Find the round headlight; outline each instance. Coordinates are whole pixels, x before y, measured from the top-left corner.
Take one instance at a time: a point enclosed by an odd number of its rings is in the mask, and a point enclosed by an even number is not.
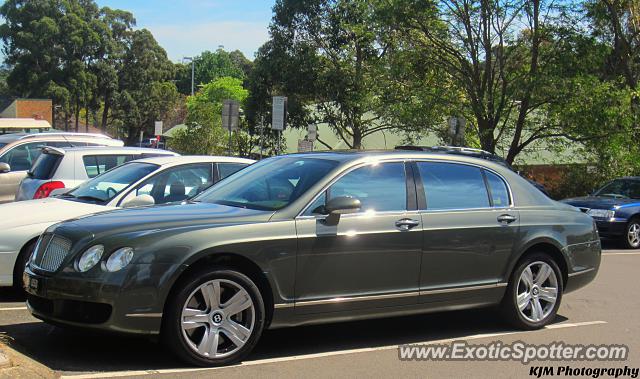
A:
[[[80,272],[86,272],[97,264],[100,260],[104,252],[104,245],[95,245],[84,252],[77,263],[77,267]]]
[[[110,272],[114,272],[120,270],[129,264],[133,258],[134,254],[134,249],[130,247],[125,247],[117,250],[111,254],[106,262],[105,266],[106,270]]]

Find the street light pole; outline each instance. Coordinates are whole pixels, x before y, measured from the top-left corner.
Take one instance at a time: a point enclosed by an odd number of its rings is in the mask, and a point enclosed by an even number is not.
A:
[[[183,57],[183,61],[187,60],[191,61],[191,94],[193,97],[194,93],[194,79],[195,65],[195,61],[193,57]]]

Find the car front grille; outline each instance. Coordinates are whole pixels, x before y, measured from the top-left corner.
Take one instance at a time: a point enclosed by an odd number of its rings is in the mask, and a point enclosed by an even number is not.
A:
[[[46,234],[42,236],[32,262],[36,268],[46,271],[53,272],[59,269],[70,250],[72,245],[71,241],[65,238],[51,234]]]

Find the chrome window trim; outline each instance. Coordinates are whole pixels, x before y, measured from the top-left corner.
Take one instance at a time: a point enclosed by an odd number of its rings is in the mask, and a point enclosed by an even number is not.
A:
[[[509,206],[505,207],[491,207],[469,208],[447,209],[432,209],[434,210],[424,209],[420,210],[422,213],[427,212],[457,211],[476,210],[511,210],[516,207],[510,184],[504,177],[504,176],[492,169],[478,164],[466,162],[444,160],[438,159],[423,159],[417,158],[412,160],[416,164],[420,162],[431,163],[440,163],[464,165],[486,170],[498,176],[506,185],[509,195]],[[486,191],[489,191],[486,182],[485,184]]]
[[[358,296],[338,297],[325,299],[298,301],[291,303],[283,303],[274,305],[276,309],[303,306],[323,305],[379,300],[417,296],[423,296],[450,293],[471,291],[502,288],[507,287],[508,283],[500,282],[496,283],[449,288],[403,292],[384,294]]]
[[[338,174],[317,193],[302,209],[294,219],[299,219],[322,218],[327,216],[325,215],[320,215],[316,216],[310,215],[303,215],[313,203],[331,186],[336,182],[349,173],[359,168],[373,164],[390,163],[406,163],[412,160],[405,158],[389,158],[385,159],[383,158],[370,161],[371,162],[360,162],[352,166],[346,168]],[[405,210],[403,210],[377,212],[374,214],[391,213],[403,213],[409,212],[405,206]],[[350,215],[364,215],[366,212],[351,213]],[[406,180],[406,170],[405,172],[405,182]],[[340,216],[347,216],[347,214]]]
[[[576,272],[575,272],[568,274],[568,276],[569,278],[574,277],[579,275],[584,274],[591,272],[595,270],[595,268],[590,268],[588,269],[583,270]]]

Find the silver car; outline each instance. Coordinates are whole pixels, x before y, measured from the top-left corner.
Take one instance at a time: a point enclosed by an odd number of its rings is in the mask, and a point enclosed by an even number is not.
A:
[[[54,191],[58,191],[65,188],[74,188],[86,181],[113,168],[130,161],[148,157],[175,156],[179,154],[165,150],[133,147],[83,147],[65,148],[45,147],[21,183],[17,192],[15,200],[19,201],[44,198],[49,196]]]
[[[0,135],[0,203],[13,202],[20,183],[40,154],[43,146],[61,147],[84,146],[124,146],[123,142],[103,135],[83,133],[47,132],[32,134],[20,133]]]

